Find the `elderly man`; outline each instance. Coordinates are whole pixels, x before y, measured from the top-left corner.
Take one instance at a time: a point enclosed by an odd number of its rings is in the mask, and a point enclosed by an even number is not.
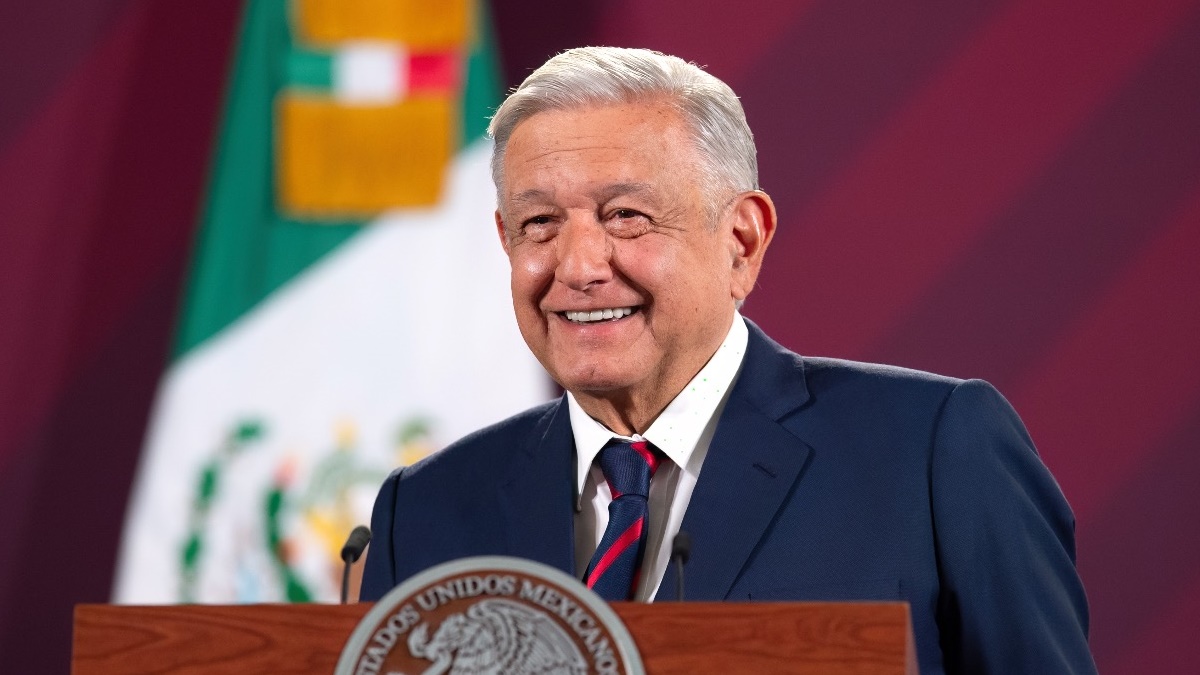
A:
[[[904,600],[910,603],[921,672],[1073,673],[1095,671],[1086,643],[1087,605],[1074,565],[1073,517],[1012,408],[990,385],[890,367],[797,356],[774,343],[737,311],[753,287],[776,226],[774,203],[758,186],[755,147],[739,101],[726,84],[677,58],[641,50],[586,48],[560,54],[534,73],[501,105],[492,122],[497,232],[510,261],[514,308],[524,339],[567,395],[467,437],[422,463],[396,471],[381,489],[372,521],[375,538],[365,571],[363,598],[371,599],[432,564],[469,555],[504,554],[536,560],[576,575],[608,599],[651,600],[671,589],[670,541],[682,529],[693,539],[687,594],[694,600]]]

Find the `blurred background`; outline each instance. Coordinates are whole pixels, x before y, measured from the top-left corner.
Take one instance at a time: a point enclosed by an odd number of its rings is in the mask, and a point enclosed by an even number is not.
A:
[[[9,673],[67,672],[72,606],[84,602],[331,601],[329,552],[363,513],[385,471],[554,393],[515,335],[507,304],[506,262],[495,239],[482,128],[498,96],[559,50],[586,44],[650,47],[702,64],[740,94],[758,142],[761,182],[779,206],[780,226],[762,277],[743,312],[782,344],[802,353],[878,361],[993,382],[1015,405],[1076,513],[1080,570],[1092,605],[1092,648],[1103,673],[1183,672],[1200,613],[1200,166],[1200,3],[1195,0],[998,0],[903,3],[806,0],[733,3],[704,0],[521,0],[417,12],[420,2],[354,1],[360,18],[330,17],[330,2],[90,0],[0,4],[0,661]],[[380,36],[365,15],[419,26]]]

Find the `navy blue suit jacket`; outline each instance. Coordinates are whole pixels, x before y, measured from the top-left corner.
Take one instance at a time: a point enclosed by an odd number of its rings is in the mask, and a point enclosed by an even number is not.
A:
[[[963,381],[893,367],[802,357],[780,347],[749,322],[750,338],[742,370],[729,396],[682,525],[693,541],[685,588],[690,600],[903,600],[910,603],[921,673],[1083,673],[1096,671],[1086,643],[1088,606],[1074,566],[1074,517],[1015,412],[995,389],[981,380]],[[372,517],[373,538],[361,587],[363,600],[375,600],[408,577],[432,565],[464,556],[495,554],[533,559],[573,575],[574,447],[567,406],[561,399],[472,434],[419,464],[393,472],[381,490]],[[658,596],[670,597],[675,582],[669,569]]]

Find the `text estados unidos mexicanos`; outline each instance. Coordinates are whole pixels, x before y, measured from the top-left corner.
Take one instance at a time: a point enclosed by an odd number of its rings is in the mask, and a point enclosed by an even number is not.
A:
[[[591,613],[557,590],[544,584],[521,580],[520,584],[519,599],[538,605],[561,619],[586,645],[593,662],[595,672],[614,675],[620,672],[620,664],[605,633]],[[452,579],[424,590],[415,597],[416,605],[426,612],[434,610],[448,602],[482,596],[510,596],[517,592],[517,577],[510,575],[474,575]],[[355,671],[356,675],[378,675],[386,657],[400,638],[421,621],[422,613],[411,603],[407,603],[386,619],[372,635],[360,658]]]

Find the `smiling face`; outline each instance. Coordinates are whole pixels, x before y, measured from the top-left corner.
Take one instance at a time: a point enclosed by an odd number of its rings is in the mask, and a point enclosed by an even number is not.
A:
[[[729,330],[736,302],[749,293],[775,222],[769,199],[761,192],[726,195],[715,225],[707,208],[711,196],[703,193],[696,154],[683,123],[671,107],[654,102],[537,113],[517,126],[509,139],[503,165],[503,188],[496,222],[512,267],[512,291],[517,321],[529,347],[555,380],[574,394],[586,411],[619,433],[641,432],[711,357]]]

